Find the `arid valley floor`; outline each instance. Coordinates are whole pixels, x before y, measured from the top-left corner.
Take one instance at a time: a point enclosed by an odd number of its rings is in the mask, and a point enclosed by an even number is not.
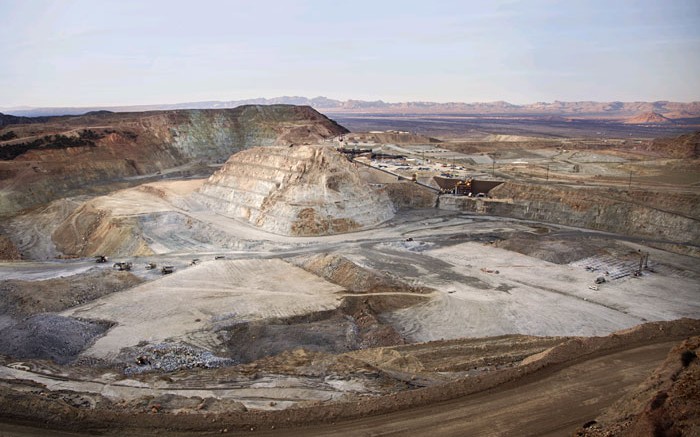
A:
[[[475,119],[468,126],[453,117],[380,117],[337,114],[336,123],[310,108],[281,105],[218,110],[111,113],[8,121],[0,126],[0,218],[0,435],[80,434],[125,435],[204,435],[234,432],[256,435],[588,435],[694,435],[700,432],[700,365],[696,357],[700,346],[700,139],[696,125],[666,127],[590,121],[581,122]],[[442,190],[434,177],[483,183],[473,196],[458,196]]]

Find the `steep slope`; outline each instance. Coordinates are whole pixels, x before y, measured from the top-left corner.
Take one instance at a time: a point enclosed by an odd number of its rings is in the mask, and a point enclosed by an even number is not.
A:
[[[655,152],[665,156],[676,158],[689,158],[696,159],[700,157],[700,132],[694,132],[694,133],[683,135],[673,138],[662,138],[654,140],[646,149],[647,150]]]
[[[592,187],[584,189],[561,186],[536,185],[516,182],[505,182],[488,193],[496,201],[447,196],[441,198],[440,208],[471,211],[492,215],[547,222],[617,233],[637,237],[641,236],[681,243],[693,246],[700,244],[700,230],[696,194],[673,193],[652,193],[644,191],[617,191]]]
[[[594,421],[589,422],[576,432],[575,436],[597,437],[614,435],[625,436],[661,435],[668,436],[698,435],[700,431],[700,410],[697,403],[700,398],[700,365],[697,355],[700,350],[700,337],[695,336],[685,340],[670,351],[666,360],[638,387],[610,407]]]
[[[138,180],[159,177],[166,173],[177,172],[182,175],[195,174],[210,175],[207,164],[224,162],[231,154],[243,149],[255,146],[285,145],[295,143],[313,142],[347,132],[344,128],[311,108],[286,105],[269,106],[246,106],[233,109],[160,111],[139,113],[114,113],[102,111],[74,117],[54,117],[38,122],[34,119],[12,119],[16,124],[8,125],[0,129],[0,216],[12,215],[23,209],[47,203],[58,198],[80,194],[109,191],[117,183],[132,185]]]
[[[331,148],[322,146],[297,146],[293,147],[256,148],[240,152],[232,156],[222,168],[209,178],[200,191],[201,200],[215,211],[225,215],[245,220],[256,226],[273,233],[298,236],[335,234],[362,229],[390,219],[394,213],[392,204],[385,192],[372,190],[361,178],[355,166],[339,153]]]

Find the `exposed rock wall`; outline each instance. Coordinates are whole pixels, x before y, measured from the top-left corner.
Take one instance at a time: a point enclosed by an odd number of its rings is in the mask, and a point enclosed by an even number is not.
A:
[[[59,198],[87,193],[104,193],[110,191],[115,183],[136,183],[138,178],[157,177],[179,167],[180,171],[199,171],[203,176],[212,173],[207,167],[191,168],[198,163],[222,163],[232,154],[249,147],[311,143],[348,131],[311,108],[286,105],[261,106],[251,105],[232,109],[159,111],[138,113],[100,113],[81,116],[49,118],[36,123],[7,126],[17,137],[7,141],[0,141],[0,147],[27,144],[27,151],[12,159],[0,161],[0,216],[11,216],[24,209],[43,204]],[[45,138],[57,135],[68,138],[76,137],[88,129],[94,133],[91,146],[55,148],[32,148],[28,145],[37,138]]]
[[[215,110],[193,110],[171,113],[166,113],[167,117],[153,119],[153,130],[160,133],[183,156],[194,159],[203,159],[223,162],[233,153],[250,147],[312,143],[347,132],[347,130],[309,107],[298,107],[290,105],[275,105],[269,106],[251,105],[233,109]]]
[[[600,191],[557,186],[531,185],[507,182],[493,189],[490,194],[495,200],[486,200],[463,197],[443,196],[440,200],[440,208],[450,210],[460,210],[493,215],[535,220],[617,233],[633,236],[640,236],[695,245],[700,245],[700,220],[655,208],[653,204],[626,202],[615,196],[604,196]]]
[[[325,235],[354,231],[378,224],[393,217],[394,211],[392,203],[384,192],[373,189],[363,181],[354,165],[332,148],[321,146],[252,148],[232,156],[222,168],[209,178],[200,190],[199,196],[205,204],[221,214],[245,220],[256,226],[273,233],[298,236]]]
[[[369,183],[382,188],[387,194],[391,200],[396,210],[407,208],[431,208],[436,205],[437,197],[437,193],[420,185],[372,167],[365,165],[359,165],[357,168],[360,173],[362,178]]]

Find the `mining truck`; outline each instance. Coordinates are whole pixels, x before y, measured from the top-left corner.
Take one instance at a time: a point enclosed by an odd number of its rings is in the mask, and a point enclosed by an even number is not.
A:
[[[132,263],[130,262],[116,262],[118,263],[114,263],[113,268],[116,268],[121,271],[127,271],[131,270],[132,266]]]

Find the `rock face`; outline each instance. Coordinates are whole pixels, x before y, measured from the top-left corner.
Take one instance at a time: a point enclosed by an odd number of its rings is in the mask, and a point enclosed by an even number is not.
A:
[[[251,105],[230,109],[158,111],[134,113],[99,112],[76,116],[28,118],[3,116],[0,125],[0,216],[11,216],[24,209],[48,203],[55,199],[83,194],[103,193],[165,175],[211,175],[208,163],[222,163],[233,153],[250,147],[312,143],[347,132],[344,128],[311,108],[286,105],[263,106]]]
[[[605,189],[588,188],[584,190],[558,186],[529,185],[524,183],[506,182],[490,191],[489,195],[494,200],[487,200],[466,197],[444,196],[440,199],[440,208],[450,210],[460,210],[492,215],[547,222],[612,232],[633,236],[653,237],[657,239],[696,245],[700,244],[700,212],[697,195],[680,193],[673,194],[623,190],[618,192]]]
[[[296,236],[326,235],[353,231],[376,225],[393,217],[394,211],[392,203],[384,192],[373,189],[363,181],[354,165],[343,156],[331,148],[322,146],[295,146],[291,147],[258,147],[240,152],[232,156],[220,170],[210,177],[200,190],[198,197],[212,209],[224,215],[245,220],[258,227],[273,233]]]

